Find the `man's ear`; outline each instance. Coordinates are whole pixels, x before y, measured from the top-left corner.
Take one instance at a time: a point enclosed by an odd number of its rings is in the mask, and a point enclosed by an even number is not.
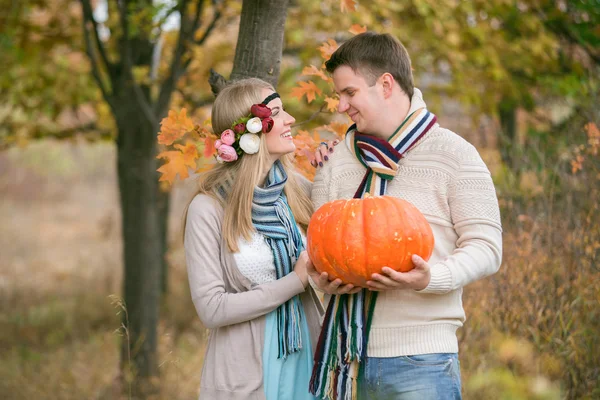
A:
[[[380,77],[383,89],[384,98],[387,99],[392,95],[394,88],[395,84],[395,80],[393,76],[389,73],[386,72]]]

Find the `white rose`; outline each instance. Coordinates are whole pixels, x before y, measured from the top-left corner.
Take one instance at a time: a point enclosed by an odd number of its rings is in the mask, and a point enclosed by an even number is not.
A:
[[[258,117],[254,117],[247,121],[246,126],[247,130],[251,133],[257,133],[262,131],[262,122],[260,118]],[[252,154],[254,153],[249,153]]]
[[[242,135],[239,142],[240,147],[245,153],[249,154],[253,154],[257,153],[260,147],[260,138],[258,135],[251,133],[247,133]]]
[[[216,157],[216,161],[220,164],[223,164],[224,162],[224,161],[221,157],[217,155]]]

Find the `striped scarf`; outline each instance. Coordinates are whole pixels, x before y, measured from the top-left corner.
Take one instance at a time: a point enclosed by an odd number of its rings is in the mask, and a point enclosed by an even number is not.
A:
[[[297,259],[300,253],[304,248],[301,235],[283,192],[284,186],[287,180],[287,176],[280,161],[276,161],[268,174],[265,188],[255,187],[251,214],[253,224],[257,231],[264,236],[273,253],[277,280],[292,272]],[[300,326],[300,299],[297,295],[292,298],[277,308],[277,316],[279,347],[278,358],[285,358],[290,354],[302,348],[302,340]]]
[[[321,399],[330,399],[355,400],[357,396],[357,386],[361,363],[365,358],[371,323],[377,297],[377,292],[364,289],[358,293],[332,296],[327,309],[315,356],[315,361],[309,389],[312,394]],[[356,131],[356,124],[350,127],[345,137],[346,145],[367,169],[366,173],[353,198],[362,198],[366,192],[373,195],[385,195],[388,182],[394,178],[398,172],[400,160],[409,149],[434,126],[437,117],[421,107],[409,115],[387,141]]]

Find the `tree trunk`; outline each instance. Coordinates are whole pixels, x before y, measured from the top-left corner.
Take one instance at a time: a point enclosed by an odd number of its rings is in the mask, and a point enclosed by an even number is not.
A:
[[[243,0],[241,17],[233,68],[230,79],[235,80],[250,77],[257,77],[269,82],[276,87],[280,71],[283,46],[284,30],[289,0]]]
[[[158,190],[158,210],[159,226],[160,238],[163,250],[161,260],[161,272],[160,277],[161,291],[162,299],[168,294],[169,277],[169,271],[168,269],[169,265],[167,261],[166,255],[168,248],[168,223],[170,200],[170,191]]]
[[[165,250],[163,246],[166,225],[161,210],[161,195],[159,191],[156,154],[156,134],[158,127],[146,118],[135,102],[130,100],[135,94],[124,91],[118,99],[116,117],[118,129],[117,147],[118,151],[117,162],[122,219],[124,262],[124,298],[127,312],[123,317],[123,323],[127,329],[122,348],[122,371],[132,373],[127,379],[132,379],[136,390],[148,385],[147,378],[158,375],[157,344],[157,326],[159,315],[160,282]]]
[[[518,147],[516,142],[517,122],[516,114],[517,106],[515,102],[509,99],[504,99],[499,102],[498,111],[501,128],[500,147],[501,158],[507,167],[513,171],[516,167],[516,159],[515,149]]]

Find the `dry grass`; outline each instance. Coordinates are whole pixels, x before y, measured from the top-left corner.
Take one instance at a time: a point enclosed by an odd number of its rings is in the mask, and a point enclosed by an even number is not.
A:
[[[40,142],[23,151],[15,149],[0,155],[0,266],[0,392],[5,399],[113,399],[128,398],[118,386],[118,328],[121,322],[108,296],[121,293],[120,220],[115,182],[113,146],[106,144],[74,144]],[[600,280],[595,262],[600,235],[598,206],[592,200],[576,198],[581,182],[571,179],[568,186],[552,189],[565,192],[564,196],[544,197],[550,187],[543,174],[520,178],[497,172],[505,228],[503,268],[497,275],[467,287],[464,297],[468,320],[460,335],[464,394],[466,399],[523,399],[598,398],[600,392],[598,384]],[[196,399],[207,332],[198,321],[190,297],[178,229],[182,210],[190,188],[177,187],[172,198],[170,270],[170,286],[159,330],[161,370],[159,399]],[[488,151],[483,154],[490,165],[499,166],[497,153]],[[595,197],[600,185],[592,178]]]
[[[4,223],[0,225],[0,358],[0,391],[3,399],[119,399],[118,378],[118,329],[120,320],[109,296],[121,293],[121,267],[120,216],[115,181],[113,147],[108,144],[72,144],[47,141],[34,144],[26,150],[13,149],[0,155],[0,217]],[[169,255],[172,265],[170,294],[164,305],[166,316],[160,325],[161,399],[196,399],[206,332],[199,322],[190,299],[184,261],[177,235],[173,235],[173,249]],[[174,216],[170,222],[173,228],[179,224],[182,206],[188,194],[183,187],[174,194]]]

